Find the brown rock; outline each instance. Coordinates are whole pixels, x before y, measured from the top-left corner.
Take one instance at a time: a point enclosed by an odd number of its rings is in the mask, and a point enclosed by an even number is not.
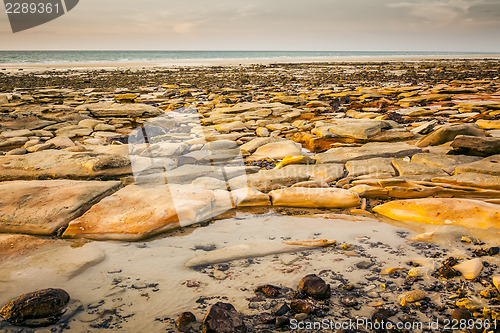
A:
[[[469,124],[448,124],[441,127],[424,137],[419,140],[416,144],[419,147],[435,146],[454,140],[457,136],[461,135],[478,136],[485,137],[484,131],[479,128],[475,125]]]
[[[0,310],[0,315],[12,324],[23,326],[34,326],[32,327],[47,326],[57,322],[63,313],[66,306],[69,302],[70,298],[69,294],[65,291],[61,289],[46,289],[22,295],[17,298],[10,301]]]
[[[496,154],[500,154],[500,138],[481,137],[462,135],[458,135],[460,136],[456,136],[451,145],[457,153],[463,154],[467,154],[483,156],[487,156]]]
[[[281,288],[271,285],[263,285],[258,287],[257,287],[255,291],[258,292],[262,293],[267,296],[270,297],[278,297],[281,293]]]
[[[188,332],[192,329],[191,328],[196,321],[196,317],[190,312],[183,312],[175,321],[177,329],[182,332]]]
[[[231,304],[219,302],[211,306],[211,307],[203,320],[202,327],[202,333],[245,333],[247,330],[245,325],[243,322],[242,317]]]
[[[326,283],[323,279],[313,274],[305,276],[300,282],[299,285],[299,290],[300,292],[317,299],[328,299],[331,295],[331,289],[330,285]]]

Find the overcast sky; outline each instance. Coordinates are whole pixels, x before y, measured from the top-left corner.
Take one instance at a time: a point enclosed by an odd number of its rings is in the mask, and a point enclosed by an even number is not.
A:
[[[98,49],[125,50],[337,50],[467,51],[500,52],[500,0],[259,0],[80,0],[79,4],[67,14],[39,27],[13,34],[4,11],[0,12],[0,50],[94,50]]]

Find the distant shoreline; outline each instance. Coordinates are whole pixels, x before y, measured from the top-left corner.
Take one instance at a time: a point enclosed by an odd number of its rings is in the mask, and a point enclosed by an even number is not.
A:
[[[173,59],[164,61],[160,60],[103,61],[69,62],[11,63],[0,63],[0,73],[35,72],[41,72],[51,70],[87,70],[104,69],[108,70],[123,69],[129,69],[133,70],[174,67],[219,66],[260,65],[279,64],[294,63],[292,64],[309,63],[339,63],[406,62],[433,61],[474,60],[500,60],[500,52],[499,54],[449,55],[417,55],[413,56],[409,55],[367,56],[312,57],[288,58],[275,58],[207,59]]]

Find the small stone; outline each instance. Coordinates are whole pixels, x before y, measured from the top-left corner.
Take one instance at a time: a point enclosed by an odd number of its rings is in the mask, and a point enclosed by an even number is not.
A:
[[[290,309],[290,307],[284,302],[280,302],[270,311],[277,316],[281,316],[287,313]]]
[[[271,285],[264,285],[256,288],[255,292],[259,292],[269,297],[278,297],[281,293],[281,288]]]
[[[22,295],[17,298],[10,301],[0,310],[0,315],[14,325],[38,327],[45,326],[56,323],[64,312],[65,308],[69,302],[70,298],[69,294],[65,291],[61,289],[45,289]]]
[[[183,312],[176,320],[176,326],[179,331],[184,332],[189,332],[192,326],[196,321],[196,317],[190,312]]]
[[[23,155],[27,154],[27,152],[26,148],[18,148],[14,149],[6,153],[6,155]]]
[[[295,321],[296,320],[299,321],[303,321],[308,318],[308,315],[305,313],[299,313],[294,316]]]
[[[110,131],[112,132],[116,130],[116,127],[112,125],[104,124],[97,124],[94,129],[96,131]]]
[[[469,310],[461,308],[456,308],[452,313],[450,319],[452,321],[456,320],[458,322],[464,321],[468,320],[472,318],[472,316]]]
[[[264,324],[271,324],[275,323],[276,317],[273,315],[269,313],[261,313],[259,316],[259,321]]]
[[[280,328],[286,326],[290,324],[290,319],[288,317],[282,316],[280,316],[276,318],[276,327]]]
[[[213,277],[218,280],[223,280],[227,278],[227,275],[223,272],[217,269],[216,268],[213,272]]]
[[[374,263],[370,261],[363,261],[356,263],[355,266],[360,269],[368,269],[374,265]]]
[[[331,289],[330,285],[326,283],[323,279],[313,274],[305,276],[300,282],[299,285],[299,292],[303,293],[316,299],[325,299],[331,297]]]
[[[349,307],[353,307],[359,304],[357,300],[354,296],[348,296],[350,297],[345,297],[340,299],[340,302],[346,306]]]
[[[413,290],[403,294],[398,297],[399,303],[400,301],[401,306],[405,306],[409,303],[413,303],[423,299],[427,296],[426,295],[425,291],[421,290]]]
[[[372,314],[370,318],[372,322],[383,322],[387,323],[390,317],[391,317],[396,314],[391,310],[383,308],[377,308]]]
[[[269,137],[269,130],[265,127],[258,127],[256,130],[256,135],[259,137]]]
[[[216,304],[212,305],[203,320],[202,325],[202,333],[245,333],[247,330],[245,324],[243,323],[242,316],[236,310],[234,306],[228,303],[217,302]]]
[[[483,267],[482,261],[479,257],[474,259],[468,260],[461,263],[452,267],[459,272],[461,272],[465,279],[471,280],[476,278],[480,273]]]
[[[314,314],[318,311],[321,310],[328,310],[328,308],[319,304],[315,301],[310,299],[296,299],[291,301],[290,306],[290,307],[292,311],[297,313]]]

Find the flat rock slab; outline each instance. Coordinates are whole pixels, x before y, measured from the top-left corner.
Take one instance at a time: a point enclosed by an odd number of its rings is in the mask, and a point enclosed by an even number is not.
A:
[[[483,156],[487,156],[495,154],[500,154],[500,139],[492,137],[478,137],[472,136],[460,135],[455,138],[451,144],[455,151],[462,153],[473,154]]]
[[[102,182],[97,181],[49,180],[37,180],[33,181],[9,181],[0,183],[0,232],[9,233],[21,233],[45,235],[55,234],[57,230],[66,226],[69,222],[83,213],[99,200],[117,190],[121,186],[121,182],[115,181]]]
[[[424,137],[419,140],[416,144],[419,147],[435,146],[454,140],[457,136],[461,135],[476,136],[485,136],[484,131],[477,126],[473,124],[446,124]]]
[[[500,229],[500,205],[492,204],[477,200],[449,198],[428,198],[424,199],[416,199],[392,201],[372,208],[375,212],[399,221],[410,221],[428,224],[447,225],[457,225],[469,228],[487,229],[492,228]]]
[[[500,155],[496,155],[486,158],[470,163],[458,166],[455,170],[456,174],[472,172],[473,173],[482,173],[491,175],[500,176]]]
[[[290,140],[278,142],[269,143],[258,148],[251,156],[246,159],[249,162],[258,161],[268,159],[282,159],[288,156],[298,156],[302,155],[301,148],[300,144],[298,144]]]
[[[461,165],[470,163],[475,162],[483,158],[480,157],[461,155],[448,155],[428,153],[421,153],[413,156],[410,162],[420,163],[439,168],[450,174],[454,171],[456,167]]]
[[[317,208],[346,208],[358,206],[360,203],[360,197],[354,192],[337,188],[307,188],[293,187],[295,188],[290,188],[275,190],[270,192],[271,199],[274,206],[302,207]]]
[[[391,158],[371,158],[373,159],[362,160],[348,161],[346,164],[346,168],[349,172],[348,177],[355,177],[363,175],[374,174],[388,174],[395,175],[395,171],[391,163]]]
[[[85,104],[77,107],[75,111],[88,111],[95,117],[150,117],[159,116],[165,113],[164,111],[156,107],[150,105],[137,103],[130,103],[122,104],[116,103],[100,102],[102,103]]]
[[[130,160],[123,156],[107,154],[98,154],[87,152],[73,152],[58,150],[46,150],[19,156],[0,156],[0,181],[11,180],[48,179],[55,179],[59,178],[68,179],[78,179],[115,178],[120,176],[132,174],[132,170],[130,166]]]
[[[328,126],[328,130],[339,137],[343,137],[364,140],[368,139],[377,135],[385,128],[391,128],[391,124],[387,121],[379,120],[363,119],[361,120],[346,118],[344,119],[338,119],[331,121],[333,125]]]
[[[436,177],[432,178],[432,182],[452,184],[454,185],[478,187],[483,188],[500,190],[500,176],[479,173],[468,172],[456,174],[448,177]]]
[[[313,156],[317,163],[345,163],[352,160],[362,160],[379,157],[392,158],[399,158],[413,155],[422,152],[421,148],[404,143],[368,143],[359,147],[344,147],[331,149],[324,153]]]
[[[19,258],[26,257],[40,250],[53,246],[55,246],[63,241],[53,239],[37,237],[36,236],[17,234],[0,234],[0,264],[4,265],[6,262],[19,260]]]
[[[82,216],[72,221],[64,233],[62,237],[75,238],[86,238],[103,240],[110,239],[129,241],[142,239],[163,232],[202,221],[212,214],[215,198],[212,192],[198,188],[187,186],[170,186],[162,185],[146,186],[130,185],[105,198],[95,205]]]
[[[68,280],[80,274],[89,268],[105,260],[106,256],[103,250],[99,247],[98,243],[93,243],[87,244],[82,247],[71,247],[67,241],[59,240],[56,244],[37,250],[28,257],[26,257],[21,260],[13,261],[3,264],[0,273],[0,280],[6,281],[9,280],[19,280],[23,278],[33,279],[33,276],[41,276],[46,277],[50,276],[51,280],[57,279]]]
[[[440,168],[420,163],[410,162],[400,159],[392,159],[392,164],[399,174],[403,176],[410,175],[422,175],[426,174],[439,175],[449,175]]]

